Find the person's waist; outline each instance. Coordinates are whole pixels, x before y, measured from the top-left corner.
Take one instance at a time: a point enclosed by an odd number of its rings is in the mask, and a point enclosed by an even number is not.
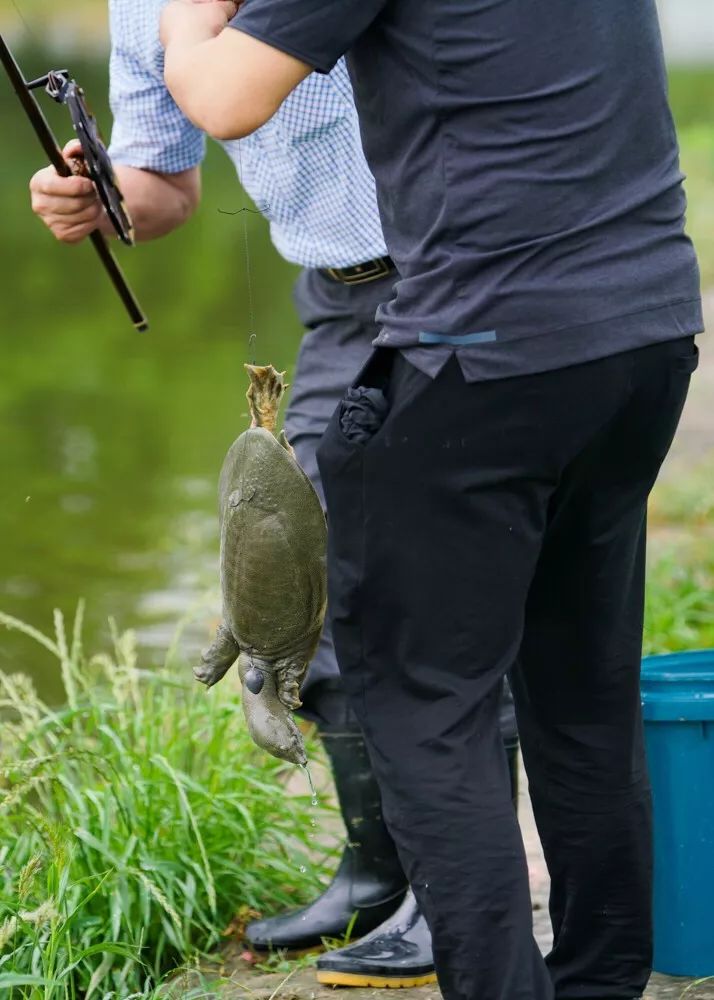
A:
[[[370,283],[397,273],[396,268],[390,256],[382,256],[352,266],[336,268],[322,268],[318,269],[323,275],[336,282],[347,285],[357,285]]]

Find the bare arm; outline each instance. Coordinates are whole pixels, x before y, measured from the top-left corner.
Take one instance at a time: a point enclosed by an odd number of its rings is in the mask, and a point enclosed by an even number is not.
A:
[[[135,226],[137,239],[145,242],[165,235],[182,225],[193,213],[199,204],[201,192],[200,167],[175,174],[165,174],[119,165],[115,168],[117,177]],[[110,237],[114,235],[114,231],[100,203],[92,182],[82,177],[61,178],[51,166],[36,173],[29,184],[33,210],[61,242],[78,243],[97,228]],[[64,148],[65,158],[76,156],[81,149],[76,141],[72,141]]]
[[[134,222],[137,238],[142,241],[155,239],[168,234],[186,222],[194,213],[199,205],[201,194],[201,174],[199,166],[176,174],[158,173],[120,165],[116,169],[120,185]]]
[[[253,132],[270,119],[293,89],[310,74],[311,68],[301,61],[238,30],[223,30],[236,10],[236,4],[219,0],[176,0],[164,9],[162,20],[162,40],[165,46],[165,82],[175,101],[188,118],[213,137],[224,140],[240,138]]]

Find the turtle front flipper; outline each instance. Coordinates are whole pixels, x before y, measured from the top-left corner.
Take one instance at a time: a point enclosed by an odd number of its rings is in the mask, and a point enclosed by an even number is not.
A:
[[[290,444],[287,437],[285,430],[281,430],[278,436],[278,440],[281,445],[297,463],[296,453]]]
[[[218,627],[215,639],[211,646],[203,653],[201,666],[194,669],[195,678],[210,688],[223,678],[240,654],[240,648],[228,626],[223,621]]]

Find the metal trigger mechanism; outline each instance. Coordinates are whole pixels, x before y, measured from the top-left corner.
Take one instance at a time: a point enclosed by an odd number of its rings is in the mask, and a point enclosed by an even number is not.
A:
[[[128,244],[133,243],[134,235],[130,217],[125,205],[105,146],[101,138],[96,120],[89,110],[83,92],[66,70],[56,70],[28,83],[4,37],[0,32],[0,65],[7,75],[28,120],[48,159],[60,177],[69,177],[75,174],[84,174],[94,182],[100,199],[119,238]],[[101,230],[96,229],[89,234],[89,239],[136,329],[142,331],[148,329],[148,322]],[[82,151],[82,156],[76,156],[71,163],[66,160],[34,94],[39,88],[44,88],[51,98],[68,108]]]
[[[26,84],[29,91],[43,88],[54,101],[67,107],[83,152],[83,173],[92,180],[113,227],[119,238],[130,247],[135,243],[133,225],[115,175],[114,170],[96,120],[87,104],[84,92],[66,70],[56,70]]]

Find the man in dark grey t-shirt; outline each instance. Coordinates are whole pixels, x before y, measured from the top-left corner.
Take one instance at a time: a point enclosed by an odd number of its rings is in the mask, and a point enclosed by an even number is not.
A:
[[[330,606],[340,667],[380,780],[386,818],[432,933],[439,984],[449,1000],[629,1000],[642,994],[651,965],[651,849],[650,804],[639,708],[646,502],[674,434],[697,357],[692,336],[702,330],[698,269],[684,226],[685,207],[654,0],[245,0],[238,14],[233,3],[173,0],[163,18],[167,84],[182,109],[210,133],[225,138],[247,134],[270,117],[290,90],[313,69],[324,73],[347,51],[367,158],[377,181],[385,237],[400,274],[393,300],[381,307],[375,352],[332,420],[319,456],[330,516]],[[553,950],[544,962],[533,941],[526,865],[498,734],[498,689],[505,673],[512,679],[535,813],[552,880]]]

